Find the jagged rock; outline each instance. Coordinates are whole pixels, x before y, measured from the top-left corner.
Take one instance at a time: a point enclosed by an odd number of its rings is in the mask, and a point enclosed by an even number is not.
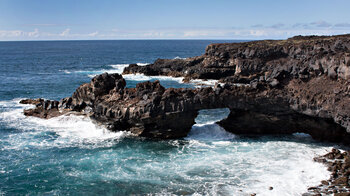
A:
[[[350,159],[349,155],[350,151],[346,152],[346,151],[342,153],[342,152],[337,149],[332,148],[332,151],[324,155],[319,157],[315,157],[315,161],[321,162],[327,165],[329,171],[332,171],[332,175],[331,175],[330,179],[321,181],[321,183],[319,186],[315,187],[317,189],[312,190],[308,190],[312,193],[315,193],[314,190],[321,190],[321,194],[322,193],[327,195],[335,193],[334,195],[350,195],[350,191],[349,182],[350,173],[347,169],[348,167],[348,163]],[[336,160],[335,157],[339,157]]]
[[[305,132],[317,139],[350,144],[350,88],[349,73],[350,35],[327,37],[297,37],[280,41],[261,41],[227,44],[213,44],[208,46],[204,55],[192,58],[168,60],[158,59],[155,63],[146,66],[130,65],[123,73],[143,73],[149,75],[160,75],[183,76],[190,78],[220,79],[227,82],[224,86],[220,86],[195,89],[166,89],[160,85],[159,81],[139,83],[135,88],[125,88],[126,84],[122,76],[118,74],[102,74],[93,78],[90,83],[81,85],[72,95],[57,102],[40,103],[37,108],[25,111],[25,115],[30,115],[47,118],[55,116],[65,111],[74,111],[88,116],[105,125],[111,130],[129,130],[137,135],[155,138],[177,138],[186,136],[194,123],[198,110],[228,107],[231,112],[228,118],[219,123],[228,131],[244,134],[265,134]],[[247,85],[234,85],[231,81],[242,82]]]
[[[334,196],[350,196],[350,193],[342,192],[344,193],[335,193]]]
[[[34,109],[25,109],[24,111],[24,115],[29,116],[33,116],[43,118],[50,118],[55,117],[61,115],[61,114],[58,109],[59,102],[58,101],[54,101],[41,99],[24,99],[26,100],[21,100],[20,103],[25,104],[37,105],[36,106]]]
[[[212,44],[207,47],[204,55],[196,57],[183,59],[159,59],[152,64],[145,66],[140,66],[134,65],[125,68],[124,73],[142,73],[148,75],[184,76],[186,80],[193,79],[220,79],[227,82],[231,81],[248,83],[253,80],[262,77],[267,81],[276,79],[280,82],[285,82],[293,78],[299,78],[305,81],[312,77],[325,75],[333,79],[341,78],[346,80],[350,78],[350,35],[339,35],[341,36],[301,37],[294,37],[287,40],[269,40],[238,43]],[[274,80],[272,84],[277,84]]]
[[[43,99],[39,98],[37,99],[24,99],[19,102],[22,104],[28,104],[35,105],[39,104],[44,101]]]
[[[337,185],[347,185],[348,179],[349,178],[345,176],[341,176],[343,177],[340,177],[334,180],[334,184]]]

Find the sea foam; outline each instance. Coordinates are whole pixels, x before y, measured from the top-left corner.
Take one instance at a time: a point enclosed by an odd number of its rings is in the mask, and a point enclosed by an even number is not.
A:
[[[73,162],[75,166],[73,170],[67,171],[61,170],[65,178],[71,177],[83,179],[87,182],[96,183],[96,179],[106,182],[114,181],[123,182],[135,182],[135,179],[146,187],[157,184],[157,188],[152,189],[152,193],[167,194],[182,194],[186,192],[193,195],[248,195],[254,193],[258,195],[300,195],[307,191],[308,187],[318,185],[320,181],[329,178],[329,173],[324,165],[313,161],[313,157],[326,153],[331,148],[321,146],[313,147],[312,144],[296,142],[292,140],[279,141],[266,139],[258,141],[241,139],[233,134],[227,132],[215,122],[224,118],[228,115],[228,109],[203,110],[199,112],[196,123],[185,140],[177,140],[152,142],[133,140],[116,148],[117,143],[130,135],[126,132],[113,133],[100,126],[95,125],[88,117],[70,115],[58,117],[46,120],[33,117],[25,117],[22,109],[34,107],[17,103],[20,99],[13,100],[0,102],[0,122],[2,126],[13,128],[18,131],[8,133],[2,137],[3,150],[8,151],[24,152],[35,149],[44,150],[55,148],[65,149],[70,148],[89,149],[93,150],[90,155],[82,156],[77,159],[68,158],[52,163],[54,168],[67,161]],[[9,173],[8,169],[0,168],[2,172]],[[160,191],[160,187],[167,187]],[[86,165],[90,168],[86,171]],[[274,187],[271,191],[269,187]]]
[[[129,66],[129,64],[114,64],[113,65],[109,65],[112,69],[87,70],[78,70],[74,71],[64,70],[58,70],[68,74],[82,74],[86,75],[91,78],[95,77],[95,76],[106,72],[109,73],[117,73],[122,74],[125,68]],[[180,84],[184,83],[183,81],[184,77],[159,76],[145,76],[147,75],[136,73],[138,74],[124,74],[123,77],[127,80],[138,81],[142,82],[143,81],[157,80],[164,81],[172,81],[176,82]],[[189,81],[189,84],[196,88],[215,86],[217,84],[224,85],[224,83],[220,83],[218,82],[220,81],[211,79],[207,80],[198,79],[194,79]],[[145,66],[149,64],[150,63],[136,63],[140,66]]]
[[[96,146],[108,146],[113,145],[115,139],[120,139],[131,134],[127,132],[111,132],[102,126],[96,125],[90,118],[71,114],[72,115],[64,115],[48,119],[42,119],[35,117],[25,117],[22,110],[31,108],[34,106],[19,104],[20,98],[8,101],[1,101],[0,104],[1,111],[0,116],[0,123],[10,128],[23,131],[20,133],[10,134],[8,138],[8,143],[12,145],[7,148],[24,148],[29,146],[49,148],[54,147],[66,147],[70,146],[91,147],[91,145]],[[37,135],[47,139],[48,140],[35,139]]]
[[[299,143],[296,141],[269,141],[253,142],[246,142],[235,135],[227,131],[215,123],[220,120],[225,119],[230,111],[226,108],[221,109],[200,110],[195,124],[192,128],[189,134],[185,139],[189,141],[190,147],[195,155],[197,151],[206,151],[205,156],[201,158],[194,156],[190,164],[186,166],[186,170],[194,170],[199,173],[202,171],[193,168],[203,167],[207,166],[209,170],[210,175],[213,175],[212,181],[207,178],[202,182],[204,186],[200,188],[194,195],[249,195],[255,193],[258,195],[300,195],[306,192],[308,187],[318,185],[321,180],[328,179],[329,173],[324,165],[313,161],[314,156],[324,154],[331,149],[327,147],[310,148],[309,144]],[[311,140],[306,134],[297,133],[293,136],[299,139]],[[220,172],[215,172],[216,168],[220,168]]]

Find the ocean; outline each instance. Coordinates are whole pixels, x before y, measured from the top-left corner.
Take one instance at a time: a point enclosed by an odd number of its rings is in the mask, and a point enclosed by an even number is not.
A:
[[[333,144],[317,142],[305,134],[262,136],[248,136],[231,134],[214,123],[228,116],[228,109],[201,110],[191,131],[186,138],[161,141],[135,137],[127,132],[110,132],[103,127],[94,124],[90,119],[80,116],[61,116],[47,120],[23,116],[23,110],[32,106],[18,104],[22,98],[31,98],[60,99],[71,95],[79,85],[90,81],[93,76],[104,72],[121,73],[124,67],[131,63],[142,65],[153,62],[158,58],[185,58],[203,54],[206,46],[211,43],[235,42],[228,40],[120,40],[118,41],[46,41],[0,42],[0,195],[127,195],[131,194],[146,195],[247,195],[255,193],[259,195],[302,195],[309,187],[319,185],[320,181],[328,179],[330,174],[325,166],[313,161],[313,157],[324,154],[332,148]],[[197,83],[182,83],[182,78],[160,77],[151,77],[139,75],[125,75],[128,87],[134,87],[138,82],[159,80],[166,88],[177,87],[199,88]]]

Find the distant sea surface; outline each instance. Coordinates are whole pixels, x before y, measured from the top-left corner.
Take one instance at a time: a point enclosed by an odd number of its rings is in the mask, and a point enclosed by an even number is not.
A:
[[[54,41],[0,42],[0,195],[126,195],[130,194],[177,195],[248,195],[254,193],[261,195],[299,195],[307,191],[308,187],[318,185],[321,180],[328,179],[329,173],[324,165],[312,161],[314,156],[323,154],[332,148],[330,144],[314,141],[306,134],[255,137],[251,136],[239,136],[230,133],[214,123],[228,116],[228,109],[201,110],[191,131],[186,138],[175,140],[157,141],[134,137],[128,132],[113,133],[100,126],[93,124],[90,119],[79,116],[63,116],[46,120],[23,116],[23,110],[32,106],[18,104],[20,99],[28,98],[60,99],[71,95],[79,85],[90,81],[93,76],[104,72],[121,73],[124,67],[131,63],[142,65],[153,62],[158,58],[184,58],[202,55],[209,43],[240,42],[229,40],[126,40],[124,41]],[[127,87],[134,87],[138,82],[158,80],[166,87],[197,87],[195,83],[183,84],[181,78],[161,77],[149,77],[142,75],[126,75]]]

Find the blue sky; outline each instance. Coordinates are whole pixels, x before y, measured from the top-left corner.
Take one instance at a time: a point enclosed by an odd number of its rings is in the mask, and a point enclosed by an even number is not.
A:
[[[298,35],[308,35],[312,34],[321,35],[328,35],[350,33],[350,0],[239,0],[113,0],[0,0],[0,40],[53,40],[128,39],[280,39]]]

